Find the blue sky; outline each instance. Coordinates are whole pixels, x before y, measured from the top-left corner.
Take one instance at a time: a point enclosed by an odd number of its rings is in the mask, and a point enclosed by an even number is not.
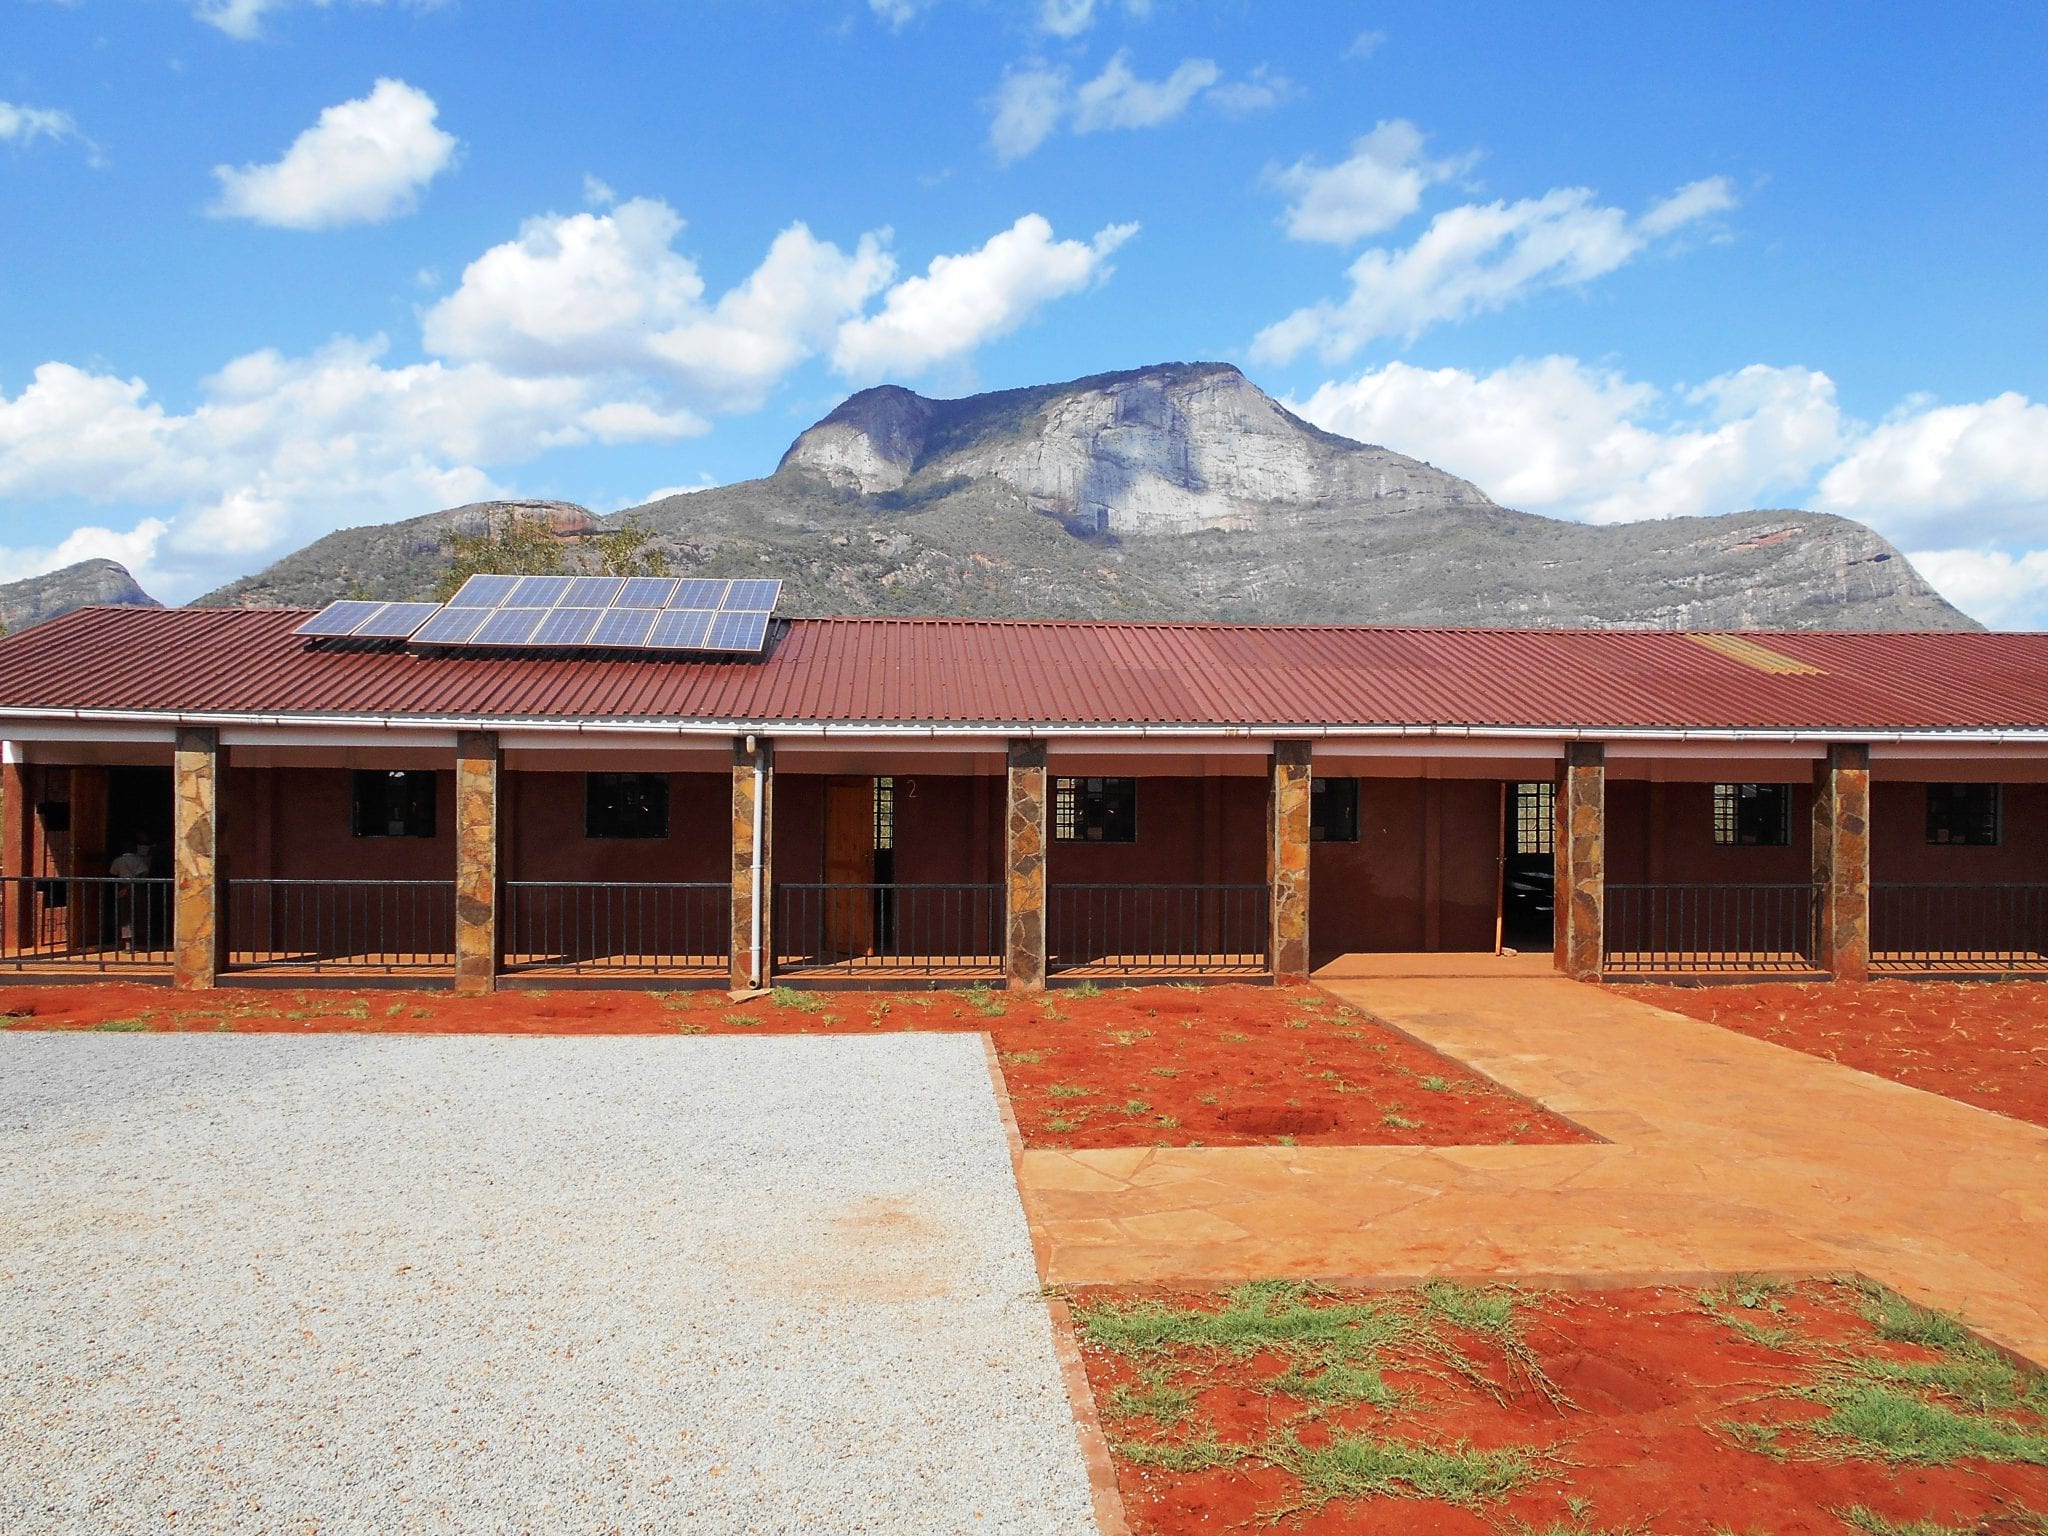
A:
[[[938,395],[1037,383],[1168,359],[1224,358],[1320,424],[1440,463],[1525,510],[1598,521],[1781,505],[1836,510],[1879,527],[1968,611],[2002,626],[2048,626],[2048,114],[2041,113],[2048,17],[2038,6],[1722,5],[1711,7],[1218,3],[1177,0],[716,0],[662,5],[300,0],[0,0],[0,581],[98,553],[122,559],[166,600],[188,598],[331,530],[495,495],[557,496],[602,509],[766,473],[794,434],[856,387],[892,380]]]

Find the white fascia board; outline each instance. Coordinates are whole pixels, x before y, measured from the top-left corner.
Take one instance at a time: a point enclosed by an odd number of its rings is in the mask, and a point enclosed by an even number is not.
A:
[[[1361,746],[1371,743],[1428,742],[1432,753],[1442,756],[1448,743],[1468,742],[1481,752],[1569,741],[1603,741],[1612,752],[1634,752],[1681,743],[1757,746],[1771,744],[1818,746],[1839,743],[1918,747],[1933,756],[1962,747],[2004,746],[2033,751],[2048,750],[2048,729],[1889,730],[1754,728],[1620,728],[1580,725],[1509,727],[1432,724],[1335,726],[1270,723],[1253,725],[1055,724],[1020,722],[927,723],[866,723],[760,720],[554,720],[513,717],[388,716],[64,709],[16,709],[0,712],[0,731],[23,740],[169,740],[178,727],[212,727],[234,731],[244,744],[274,741],[276,732],[366,732],[381,742],[444,738],[461,729],[514,733],[530,748],[538,738],[624,737],[639,745],[658,738],[704,740],[752,734],[772,739],[873,743],[941,742],[958,751],[984,740],[1036,739],[1054,743],[1173,743],[1185,750],[1216,750],[1229,739],[1266,744],[1281,739]]]

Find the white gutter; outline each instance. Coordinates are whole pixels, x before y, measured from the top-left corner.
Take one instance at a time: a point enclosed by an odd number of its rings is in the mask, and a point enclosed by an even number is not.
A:
[[[1043,722],[899,723],[744,720],[552,720],[527,717],[388,716],[63,709],[0,709],[0,723],[70,722],[187,727],[367,728],[388,731],[512,730],[570,736],[590,734],[712,738],[759,734],[796,739],[850,741],[1006,736],[1052,741],[1179,740],[1213,738],[1344,740],[1431,739],[1523,741],[1588,740],[1610,742],[1941,743],[1963,745],[2048,745],[2048,728],[1894,729],[1817,728],[1651,728],[1584,725],[1506,726],[1443,725],[1161,724],[1049,725]]]

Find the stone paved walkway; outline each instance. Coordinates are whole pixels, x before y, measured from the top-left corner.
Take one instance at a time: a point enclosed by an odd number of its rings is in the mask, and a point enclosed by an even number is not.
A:
[[[1042,1271],[1051,1283],[1222,1283],[1269,1274],[1390,1285],[1432,1276],[1582,1284],[1691,1283],[1726,1272],[1862,1273],[1924,1303],[1959,1310],[1990,1339],[2036,1362],[2048,1363],[2048,1131],[1559,978],[1525,974],[1324,979],[1331,993],[1604,1137],[1608,1144],[1540,1147],[1132,1149],[1025,1153],[1019,1172]]]

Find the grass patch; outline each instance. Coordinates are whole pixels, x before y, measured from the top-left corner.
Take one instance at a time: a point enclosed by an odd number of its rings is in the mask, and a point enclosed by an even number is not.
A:
[[[1223,1352],[1243,1357],[1269,1350],[1289,1355],[1319,1354],[1334,1359],[1355,1359],[1410,1332],[1410,1324],[1391,1309],[1368,1302],[1311,1305],[1316,1288],[1291,1282],[1255,1281],[1235,1288],[1216,1311],[1176,1306],[1161,1301],[1107,1302],[1079,1309],[1078,1320],[1084,1337],[1092,1344],[1127,1356],[1142,1357],[1179,1349]]]
[[[1420,1128],[1422,1122],[1406,1117],[1395,1110],[1388,1110],[1381,1117],[1382,1126],[1394,1129],[1413,1129]]]
[[[1110,1042],[1116,1046],[1129,1047],[1144,1039],[1150,1038],[1152,1033],[1149,1029],[1141,1028],[1125,1030],[1112,1030],[1108,1032]]]
[[[1052,1116],[1045,1121],[1045,1129],[1052,1134],[1069,1134],[1080,1129],[1085,1122],[1085,1115],[1079,1118],[1071,1119],[1061,1116]]]
[[[1864,1287],[1863,1315],[1883,1339],[1921,1345],[1947,1353],[1965,1353],[1983,1349],[1957,1316],[1915,1304],[1884,1287],[1870,1285]]]
[[[1290,1433],[1269,1438],[1260,1454],[1301,1482],[1304,1498],[1302,1509],[1315,1510],[1334,1500],[1388,1496],[1439,1500],[1463,1507],[1500,1498],[1529,1482],[1534,1475],[1531,1456],[1519,1449],[1475,1450],[1464,1444],[1445,1448],[1337,1434],[1325,1444],[1311,1449]]]
[[[1439,1093],[1450,1092],[1451,1084],[1441,1076],[1430,1075],[1420,1078],[1420,1087],[1427,1091]]]
[[[1085,980],[1065,990],[1068,995],[1077,1000],[1085,1000],[1092,999],[1101,995],[1102,989],[1094,982]]]
[[[1746,1311],[1782,1317],[1784,1308],[1781,1297],[1791,1289],[1788,1283],[1757,1275],[1737,1275],[1698,1294],[1701,1307],[1746,1341],[1768,1349],[1783,1351],[1793,1349],[1798,1342],[1796,1333],[1789,1327],[1773,1325],[1739,1314]]]
[[[1392,1407],[1400,1396],[1386,1383],[1378,1368],[1352,1364],[1340,1359],[1313,1370],[1298,1360],[1271,1382],[1273,1388],[1303,1401],[1327,1405]]]
[[[965,990],[963,997],[975,1011],[986,1017],[1002,1017],[1006,1010],[1006,999],[1003,994],[996,992],[985,982],[979,982]]]
[[[1429,1313],[1449,1324],[1510,1341],[1518,1336],[1513,1311],[1518,1298],[1514,1291],[1501,1288],[1475,1288],[1444,1281],[1432,1281],[1421,1286],[1421,1293]]]
[[[1947,1465],[1963,1460],[2048,1466],[2048,1436],[1991,1415],[1958,1411],[1888,1384],[1844,1381],[1838,1378],[1821,1382],[1809,1394],[1830,1409],[1826,1417],[1809,1427],[1821,1449],[1837,1455],[1919,1465]]]
[[[1056,1084],[1048,1087],[1047,1092],[1049,1096],[1056,1098],[1077,1098],[1091,1095],[1094,1090],[1083,1086],[1064,1084]]]
[[[1242,1447],[1221,1444],[1212,1429],[1201,1436],[1178,1441],[1158,1440],[1124,1440],[1112,1442],[1116,1452],[1135,1465],[1180,1473],[1197,1472],[1229,1465],[1243,1458],[1246,1453]]]
[[[1139,1417],[1151,1419],[1166,1429],[1173,1428],[1192,1411],[1193,1393],[1187,1389],[1173,1386],[1161,1375],[1148,1375],[1140,1387],[1119,1386],[1112,1391],[1105,1404],[1105,1414],[1116,1421]]]
[[[148,1025],[145,1020],[137,1018],[100,1021],[89,1027],[96,1032],[134,1032],[148,1030]]]
[[[1758,1423],[1722,1420],[1718,1427],[1740,1448],[1777,1460],[1784,1460],[1787,1452],[1781,1442],[1782,1426],[1770,1422]]]
[[[788,1008],[805,1013],[816,1013],[823,1009],[824,1001],[821,996],[784,985],[778,985],[771,990],[771,1000],[776,1006]]]
[[[1181,1069],[1167,1066],[1157,1066],[1150,1069],[1151,1075],[1169,1079],[1179,1077]]]

